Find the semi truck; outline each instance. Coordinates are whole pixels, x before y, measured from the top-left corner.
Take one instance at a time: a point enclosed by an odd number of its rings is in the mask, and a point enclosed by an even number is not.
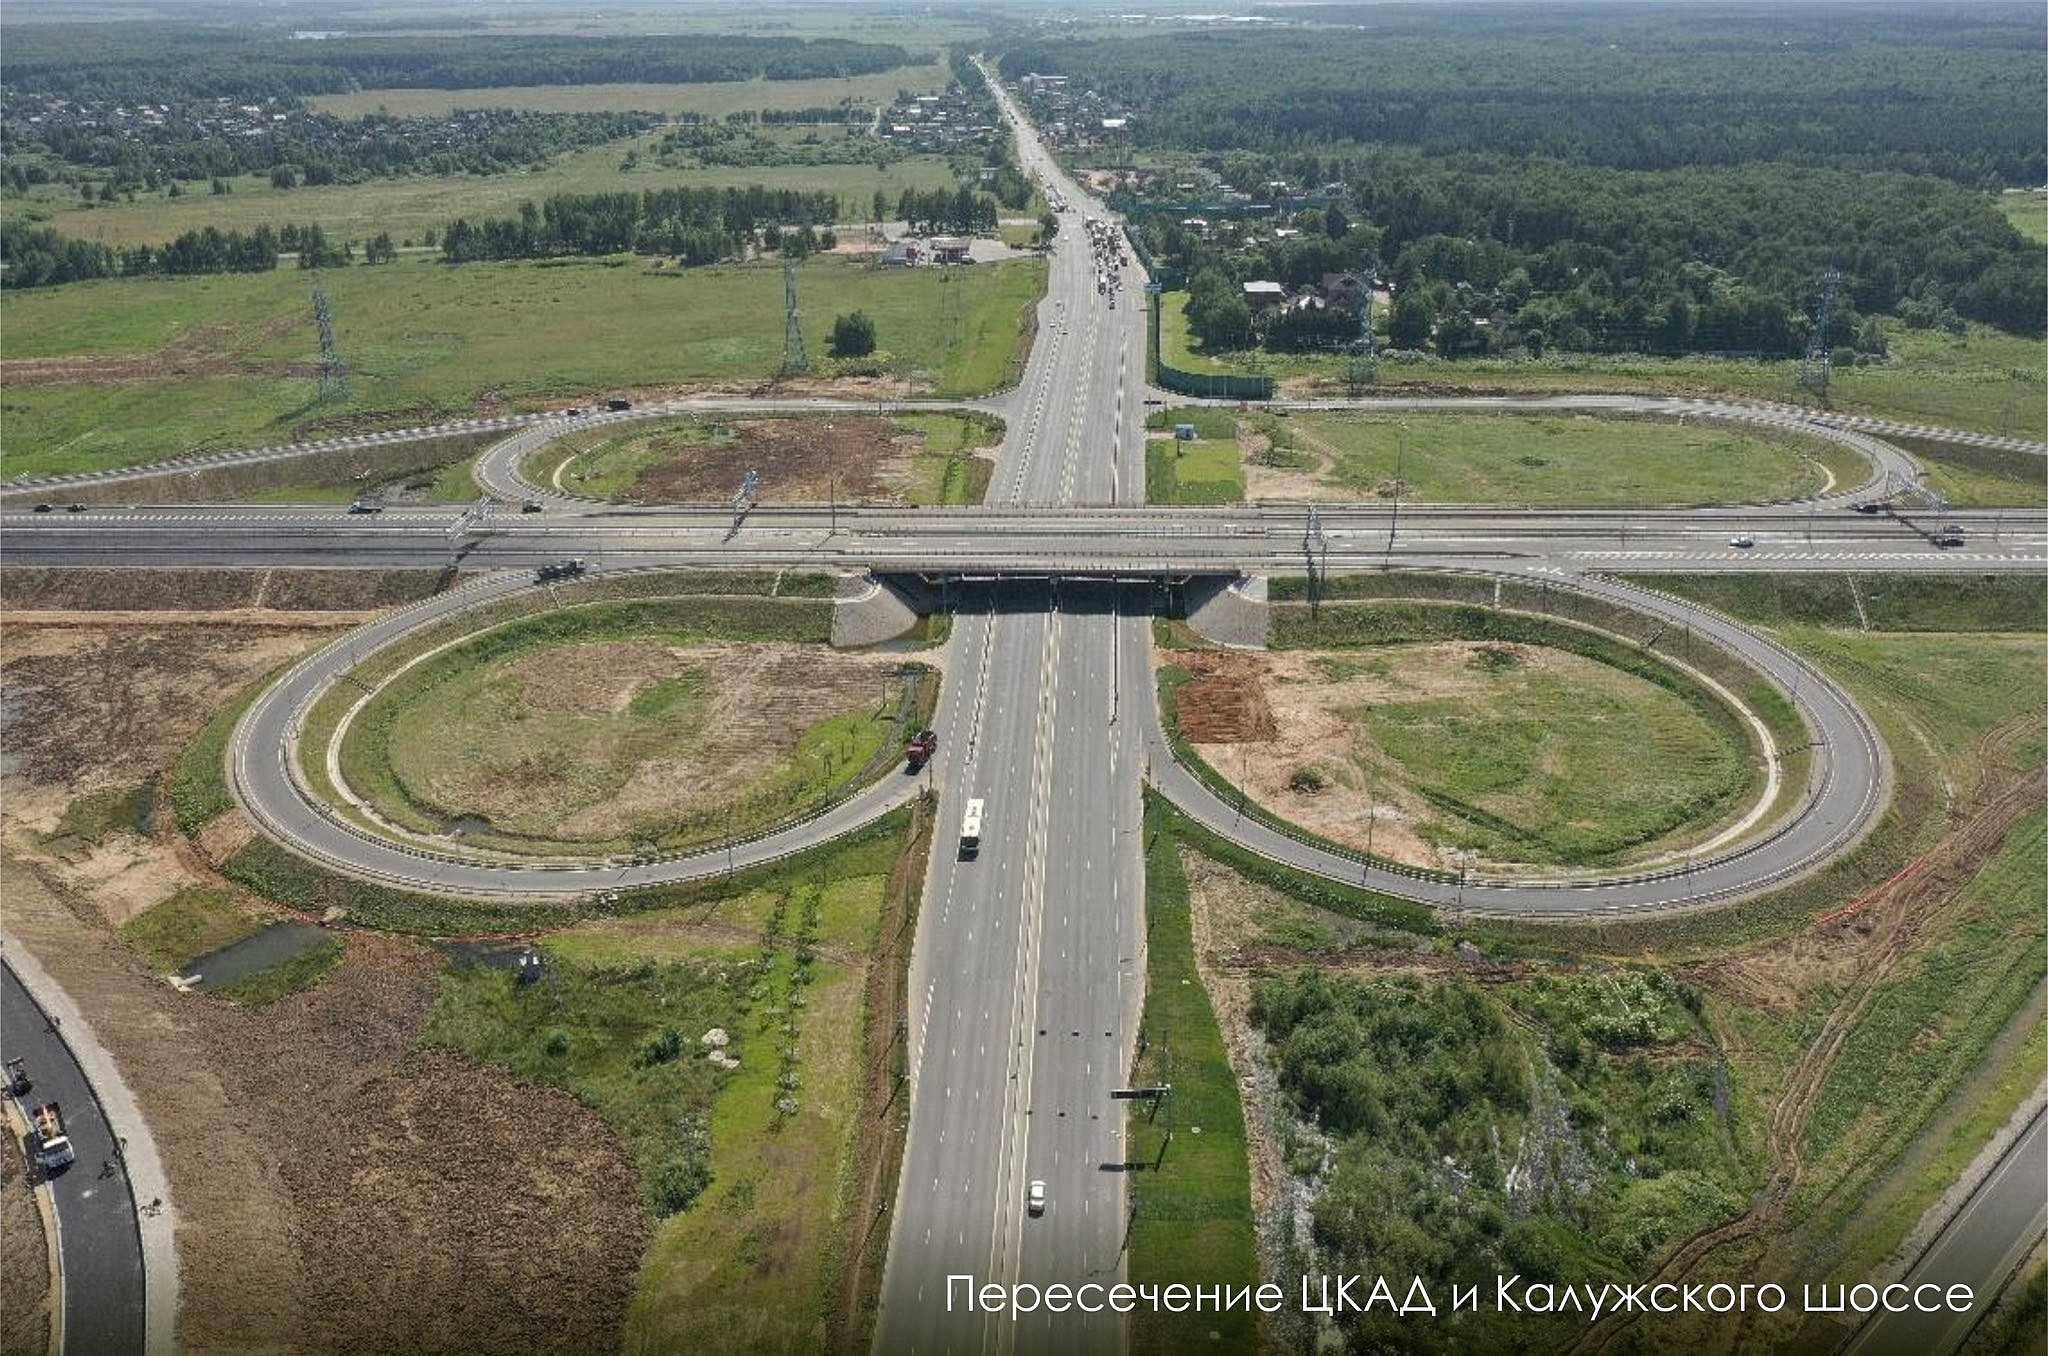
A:
[[[36,1106],[30,1116],[30,1148],[36,1162],[43,1171],[48,1172],[68,1165],[76,1159],[76,1152],[64,1129],[60,1107],[53,1101]]]

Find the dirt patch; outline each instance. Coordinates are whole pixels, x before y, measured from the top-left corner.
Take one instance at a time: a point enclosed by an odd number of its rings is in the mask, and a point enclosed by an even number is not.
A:
[[[6,744],[4,820],[48,832],[65,803],[87,792],[132,785],[168,769],[224,699],[325,638],[321,631],[287,626],[219,628],[174,624],[149,627],[11,627],[0,639],[0,729]]]
[[[912,455],[922,443],[917,435],[899,435],[890,420],[846,415],[826,421],[819,419],[742,419],[726,424],[736,436],[714,443],[688,444],[673,436],[654,435],[650,440],[657,449],[673,443],[663,460],[645,469],[627,493],[632,497],[657,502],[705,502],[730,498],[748,468],[759,471],[763,500],[817,502],[832,496],[869,502],[902,502]]]
[[[636,641],[550,647],[513,661],[504,672],[518,686],[521,704],[538,711],[609,715],[623,711],[636,695],[658,681],[702,674],[706,687],[696,734],[681,753],[647,758],[633,766],[617,788],[594,803],[574,807],[575,773],[519,752],[502,729],[466,731],[493,751],[488,762],[473,762],[451,746],[421,782],[421,792],[432,804],[479,815],[511,831],[533,833],[542,818],[549,837],[601,840],[632,832],[642,822],[675,819],[744,800],[776,774],[804,731],[833,716],[889,702],[883,714],[894,717],[898,660],[890,656],[842,654],[811,646],[712,641],[684,646]]]
[[[1191,652],[1183,662],[1196,675],[1178,690],[1176,704],[1180,728],[1185,737],[1199,745],[1272,741],[1277,735],[1273,714],[1265,698],[1262,665],[1253,656],[1227,653]]]

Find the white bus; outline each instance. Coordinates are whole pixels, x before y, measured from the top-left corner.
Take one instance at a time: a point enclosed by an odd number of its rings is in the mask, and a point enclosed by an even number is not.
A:
[[[982,799],[976,798],[968,800],[963,819],[959,851],[960,859],[971,859],[978,855],[981,837],[984,803]]]

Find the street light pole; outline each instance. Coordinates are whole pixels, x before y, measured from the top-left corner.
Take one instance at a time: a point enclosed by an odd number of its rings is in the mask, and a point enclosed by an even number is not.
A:
[[[1398,531],[1398,521],[1402,487],[1402,472],[1405,460],[1405,424],[1397,424],[1397,456],[1393,486],[1393,505],[1387,547],[1389,556],[1393,549]]]

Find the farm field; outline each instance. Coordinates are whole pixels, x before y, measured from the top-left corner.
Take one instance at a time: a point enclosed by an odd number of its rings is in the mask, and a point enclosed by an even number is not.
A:
[[[1829,409],[2036,439],[2048,439],[2048,411],[2040,397],[2041,374],[2048,365],[2048,344],[1974,325],[1963,336],[1888,327],[1892,358],[1884,363],[1832,372]],[[1489,393],[1589,391],[1716,394],[1771,401],[1810,403],[1795,383],[1797,364],[1687,358],[1553,354],[1540,359],[1481,359],[1381,364],[1375,389]],[[1280,381],[1289,393],[1341,393],[1347,360],[1339,355],[1268,354],[1259,356],[1258,369]],[[1196,351],[1188,333],[1181,294],[1168,294],[1161,308],[1162,354],[1169,363],[1194,373],[1253,371],[1244,353],[1213,358]]]
[[[914,155],[880,168],[871,162],[851,165],[662,168],[652,156],[662,133],[657,132],[559,156],[542,168],[491,175],[462,175],[372,179],[359,184],[273,189],[267,176],[245,175],[229,179],[233,192],[218,196],[199,190],[174,199],[161,194],[139,194],[136,201],[86,206],[69,194],[60,202],[46,193],[26,199],[16,210],[67,235],[115,247],[164,243],[183,233],[208,226],[249,231],[260,225],[320,225],[332,240],[362,242],[385,230],[402,243],[417,244],[455,219],[515,216],[522,201],[539,202],[551,195],[639,191],[685,186],[761,186],[837,192],[850,219],[865,220],[873,192],[883,190],[893,202],[904,189],[953,189],[957,184],[944,158]]]
[[[184,453],[440,420],[588,398],[618,390],[653,392],[722,383],[752,388],[773,377],[783,350],[782,277],[778,265],[672,269],[632,258],[451,265],[409,256],[379,267],[176,279],[116,279],[43,289],[9,298],[6,408],[9,474],[36,474],[140,464]],[[1023,358],[1027,308],[1043,288],[1044,262],[1028,260],[963,269],[952,284],[961,301],[955,326],[932,325],[940,276],[935,270],[883,270],[824,256],[800,268],[807,348],[822,357],[834,315],[861,308],[875,321],[886,377],[874,392],[973,395],[998,388]],[[354,377],[347,403],[316,405],[318,344],[308,293],[317,285],[330,297],[339,348]]]
[[[1870,474],[1867,461],[1830,444],[1713,425],[1603,419],[1584,416],[1454,415],[1419,413],[1396,415],[1305,414],[1263,421],[1263,448],[1247,458],[1247,497],[1255,500],[1290,499],[1391,501],[1398,474],[1402,502],[1599,505],[1777,502],[1861,483]]]
[[[799,109],[853,104],[883,106],[894,100],[901,89],[923,94],[943,90],[951,74],[942,61],[843,78],[731,81],[678,84],[619,83],[452,89],[370,89],[312,97],[311,104],[321,111],[351,118],[382,111],[397,116],[430,116],[465,109],[508,107],[541,111],[650,111],[672,114],[690,112],[717,119],[736,111]]]

